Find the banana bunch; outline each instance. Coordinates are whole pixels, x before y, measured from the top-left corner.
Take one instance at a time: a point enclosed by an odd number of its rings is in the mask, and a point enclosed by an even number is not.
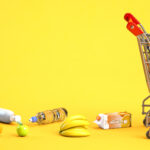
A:
[[[81,115],[77,115],[75,116],[71,116],[71,117],[66,119],[61,125],[60,127],[60,131],[59,133],[64,136],[73,137],[78,137],[89,136],[90,134],[87,129],[87,128],[89,124],[89,123],[85,117]]]

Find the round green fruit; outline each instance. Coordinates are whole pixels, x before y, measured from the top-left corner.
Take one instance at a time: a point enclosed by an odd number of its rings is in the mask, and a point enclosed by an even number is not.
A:
[[[22,137],[27,136],[28,132],[28,126],[24,125],[20,125],[17,127],[17,131],[18,135]]]

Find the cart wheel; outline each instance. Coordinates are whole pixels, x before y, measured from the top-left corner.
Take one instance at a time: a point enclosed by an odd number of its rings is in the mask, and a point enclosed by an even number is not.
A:
[[[143,121],[144,126],[146,126],[146,117]]]
[[[150,139],[150,135],[149,131],[150,133],[149,129],[146,133],[146,137],[149,139]]]

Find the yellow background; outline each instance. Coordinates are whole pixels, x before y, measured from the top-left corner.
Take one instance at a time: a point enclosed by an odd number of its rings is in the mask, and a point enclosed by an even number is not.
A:
[[[92,124],[90,128],[91,136],[84,138],[66,138],[58,135],[59,123],[42,126],[30,126],[30,132],[28,136],[24,138],[17,137],[16,132],[16,125],[3,125],[3,132],[0,136],[0,149],[4,150],[7,149],[40,149],[65,149],[69,150],[84,149],[141,149],[150,147],[150,141],[145,138],[145,133],[147,130],[142,124],[143,117],[141,114],[141,108],[142,100],[149,94],[145,80],[139,51],[136,38],[126,28],[126,23],[123,18],[126,12],[131,12],[140,20],[148,31],[150,31],[150,0],[141,0],[74,0],[45,0],[41,1],[37,0],[5,0],[1,0],[0,5],[0,101],[0,107],[10,109],[22,116],[24,123],[28,123],[28,119],[33,115],[40,111],[60,107],[65,107],[68,111],[70,115],[81,114],[86,116],[90,122],[94,121],[98,113],[111,112],[127,111],[132,113],[132,121],[133,127],[126,129],[102,130]]]

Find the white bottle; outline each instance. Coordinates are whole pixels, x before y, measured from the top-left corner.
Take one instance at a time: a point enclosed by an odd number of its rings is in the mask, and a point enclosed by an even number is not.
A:
[[[21,117],[17,115],[13,114],[15,113],[10,110],[5,109],[1,108],[0,109],[0,122],[10,124],[8,123],[14,122],[21,123]]]

